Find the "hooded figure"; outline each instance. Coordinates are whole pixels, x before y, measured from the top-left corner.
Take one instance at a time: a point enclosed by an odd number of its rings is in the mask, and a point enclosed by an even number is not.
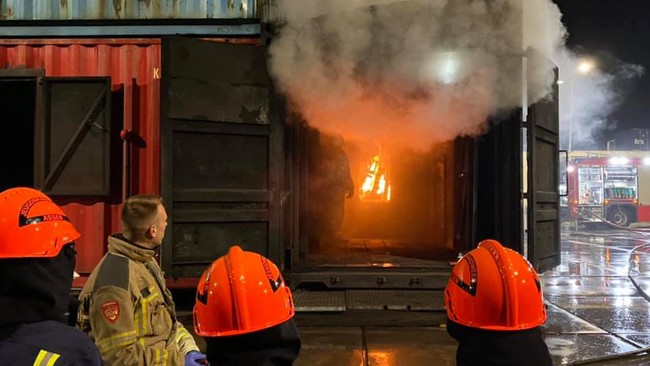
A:
[[[290,289],[285,284],[278,268],[269,260],[259,254],[242,250],[239,246],[232,246],[226,255],[214,261],[203,274],[197,287],[197,298],[194,310],[194,327],[197,334],[205,338],[207,359],[212,366],[291,366],[299,354],[301,347],[301,339],[294,320],[295,311]]]
[[[76,261],[75,240],[80,236],[63,211],[44,194],[31,188],[13,188],[0,193],[0,359],[4,365],[101,365],[102,361],[98,350],[87,336],[67,324],[73,275]]]
[[[548,348],[544,340],[541,327],[547,318],[539,276],[528,261],[518,253],[503,246],[495,240],[484,240],[473,250],[467,253],[454,267],[444,294],[448,321],[447,329],[449,334],[459,342],[455,359],[458,366],[553,366]]]

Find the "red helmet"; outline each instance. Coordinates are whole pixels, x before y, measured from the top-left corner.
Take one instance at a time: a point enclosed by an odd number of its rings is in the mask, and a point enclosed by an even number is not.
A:
[[[61,208],[57,205],[46,195],[35,189],[23,187],[18,187],[3,191],[0,195],[0,258],[54,257],[58,255],[62,247],[78,238],[80,234],[71,223]]]
[[[455,265],[444,293],[447,314],[450,320],[469,327],[490,330],[511,331],[529,329],[542,325],[547,319],[539,277],[529,262],[517,252],[504,247],[496,240],[485,240],[480,242],[477,248],[469,252]]]
[[[194,327],[197,335],[210,337],[231,336],[259,331],[282,323],[292,318],[295,312],[294,305],[290,289],[286,286],[279,270],[271,261],[259,254],[242,250],[239,246],[232,246],[226,255],[215,260],[202,275],[197,288],[197,300],[194,307]]]

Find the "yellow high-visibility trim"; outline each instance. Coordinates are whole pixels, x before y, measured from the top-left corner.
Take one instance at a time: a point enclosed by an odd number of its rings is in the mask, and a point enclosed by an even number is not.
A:
[[[183,337],[190,335],[188,331],[183,327],[178,327],[178,329],[177,330],[180,336]]]
[[[101,340],[97,342],[97,347],[103,352],[113,349],[119,346],[127,345],[131,343],[134,343],[137,338],[135,329],[130,331],[123,332]]]
[[[127,339],[127,340],[117,343],[112,344],[110,347],[100,347],[100,351],[103,353],[117,348],[121,348],[135,343],[132,339]]]
[[[175,341],[178,343],[189,337],[191,339],[193,339],[190,333],[183,327],[176,327]]]
[[[166,366],[168,361],[169,352],[165,350],[163,350],[163,359],[161,364],[162,366]]]
[[[156,348],[155,350],[155,354],[154,365],[166,366],[168,361],[169,353],[169,352],[163,349]]]
[[[148,317],[149,313],[148,308],[150,302],[157,298],[157,294],[154,292],[147,298],[142,298],[140,305],[140,311],[139,313],[140,321],[137,320],[138,317],[136,315],[136,329],[139,329],[139,335],[142,336],[146,334],[148,323]]]
[[[49,352],[44,350],[40,350],[33,364],[33,366],[51,366],[55,365],[56,361],[59,359],[60,355],[55,353]]]

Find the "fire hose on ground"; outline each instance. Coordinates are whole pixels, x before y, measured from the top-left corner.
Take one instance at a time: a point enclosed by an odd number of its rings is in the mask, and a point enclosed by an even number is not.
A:
[[[643,357],[650,357],[650,346],[633,351],[600,357],[579,361],[568,364],[571,365],[582,365],[605,364],[612,361],[627,359],[631,359]],[[627,276],[638,292],[645,300],[650,302],[650,297],[646,291],[638,284],[631,273],[631,267],[629,265],[632,261],[632,258],[637,251],[650,246],[650,240],[643,244],[636,246],[632,249],[628,258],[628,273]],[[608,221],[596,214],[590,213],[592,217],[601,221],[608,226],[618,229],[627,231],[640,236],[646,239],[650,239],[650,230],[646,230],[637,228],[631,228],[618,225]],[[618,337],[617,335],[612,333],[614,336]]]

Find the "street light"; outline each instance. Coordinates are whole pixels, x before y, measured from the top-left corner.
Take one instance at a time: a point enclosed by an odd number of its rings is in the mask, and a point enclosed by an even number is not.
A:
[[[569,115],[569,134],[568,151],[572,151],[573,120],[573,112],[574,90],[574,85],[576,81],[576,76],[583,75],[587,75],[591,73],[596,67],[595,62],[589,59],[583,59],[578,62],[576,69],[577,73],[572,73],[570,80],[570,92]]]
[[[586,75],[588,74],[594,69],[595,65],[592,60],[582,60],[578,65],[577,69],[580,74]]]

